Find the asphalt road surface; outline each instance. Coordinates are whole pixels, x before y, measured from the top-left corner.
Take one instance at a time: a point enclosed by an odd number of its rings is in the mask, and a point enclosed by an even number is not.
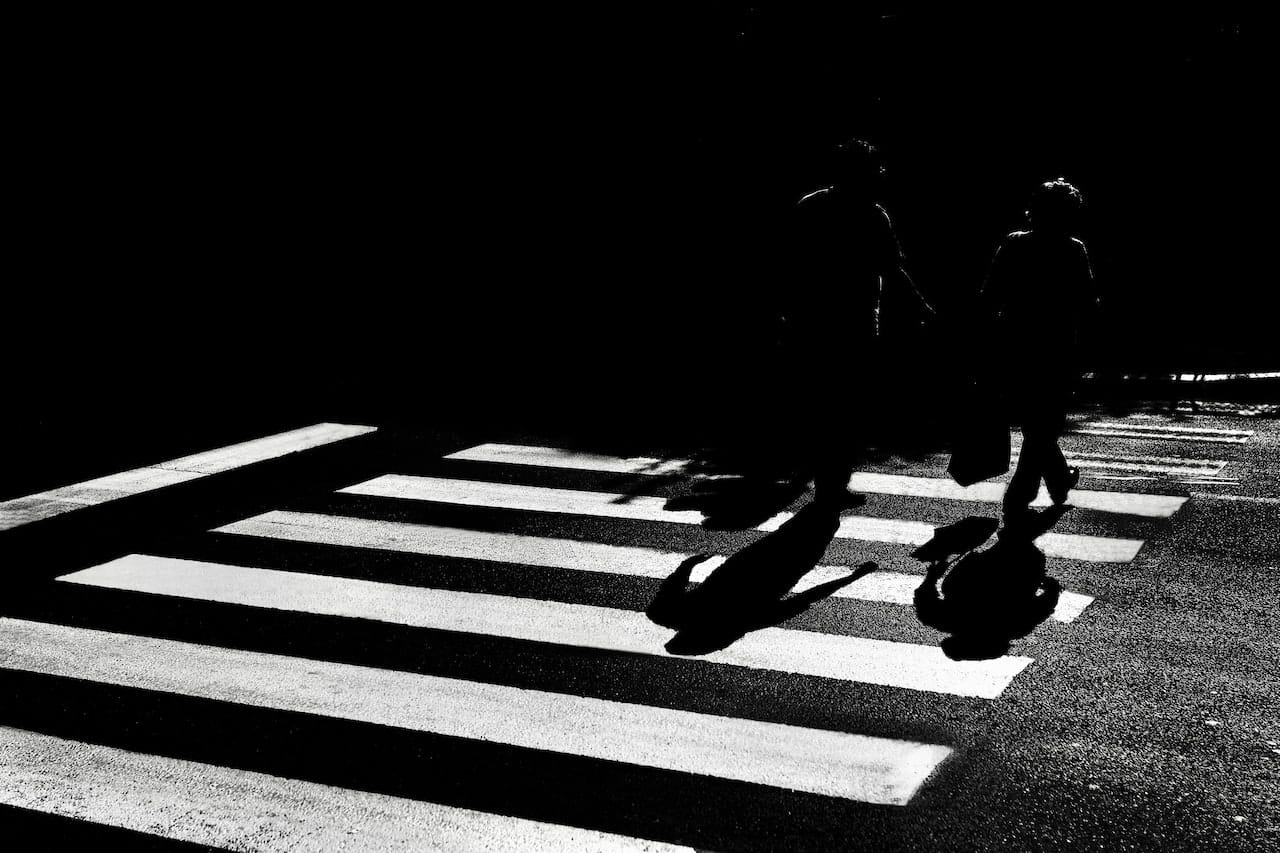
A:
[[[854,475],[865,504],[833,513],[810,506],[811,490],[746,449],[612,442],[520,429],[438,431],[329,429],[163,464],[19,504],[0,501],[0,819],[36,846],[117,842],[136,849],[1280,850],[1280,420],[1216,405],[1209,414],[1082,413],[1062,443],[1084,473],[1062,514],[1042,507],[1020,551],[1013,533],[995,532],[1000,484],[959,490],[939,452],[872,453]],[[945,578],[962,576],[915,549],[953,536],[981,552],[1020,554],[1015,573],[979,575],[969,597]],[[967,653],[948,638],[965,625],[1014,623],[1033,614],[1007,648]],[[924,606],[971,608],[946,632]],[[1039,558],[1049,579],[1011,594]],[[923,595],[930,566],[945,572],[941,597]]]

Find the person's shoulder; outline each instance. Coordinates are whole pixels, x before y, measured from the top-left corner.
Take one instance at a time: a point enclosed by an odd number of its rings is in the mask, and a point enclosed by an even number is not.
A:
[[[809,209],[822,206],[830,202],[832,198],[832,187],[824,187],[808,193],[801,197],[796,205],[802,209]]]
[[[1080,238],[1072,237],[1070,241],[1074,249],[1076,249],[1082,253],[1088,254],[1085,244]]]

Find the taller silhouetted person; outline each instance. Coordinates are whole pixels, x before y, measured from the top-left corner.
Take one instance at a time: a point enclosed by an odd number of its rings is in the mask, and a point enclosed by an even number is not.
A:
[[[855,506],[862,499],[846,490],[868,418],[876,417],[883,357],[876,344],[881,331],[881,292],[900,291],[907,296],[893,303],[913,305],[921,317],[932,312],[904,268],[903,257],[887,211],[876,201],[885,170],[875,147],[861,140],[850,140],[836,148],[829,176],[833,183],[800,198],[794,220],[792,266],[786,285],[784,314],[789,353],[794,361],[796,387],[805,408],[795,414],[808,418],[806,440],[817,500]],[[897,310],[884,320],[898,328],[906,322]]]
[[[1079,470],[1069,467],[1057,442],[1063,433],[1070,394],[1078,375],[1076,356],[1082,330],[1097,303],[1091,268],[1084,243],[1072,235],[1084,201],[1078,188],[1061,178],[1041,184],[1033,193],[1027,212],[1030,230],[1011,232],[997,250],[982,295],[995,321],[999,364],[1013,418],[1021,423],[1023,443],[1019,461],[1002,500],[1007,521],[1025,515],[1043,480],[1054,505],[1064,504],[1079,480]]]

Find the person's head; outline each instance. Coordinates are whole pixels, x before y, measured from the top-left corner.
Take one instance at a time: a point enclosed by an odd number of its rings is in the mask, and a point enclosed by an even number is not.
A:
[[[1084,203],[1083,196],[1079,189],[1061,177],[1041,184],[1033,191],[1027,212],[1027,216],[1033,231],[1054,235],[1068,235],[1073,231]]]
[[[848,190],[874,196],[885,174],[884,163],[877,148],[870,143],[860,139],[854,138],[841,143],[832,150],[832,178],[835,185],[843,190]]]

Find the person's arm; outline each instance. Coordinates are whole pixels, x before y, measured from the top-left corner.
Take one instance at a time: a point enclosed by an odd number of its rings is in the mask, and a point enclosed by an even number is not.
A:
[[[1101,314],[1101,300],[1086,247],[1081,240],[1073,238],[1072,242],[1078,249],[1074,284],[1077,296],[1077,329],[1076,336],[1078,345],[1091,343],[1097,340],[1099,319]]]
[[[1004,311],[1005,286],[1008,251],[1006,244],[1002,242],[997,248],[992,260],[986,277],[979,292],[979,315],[988,320],[998,320]]]
[[[1086,247],[1082,241],[1074,240],[1075,244],[1079,247],[1079,265],[1080,269],[1078,274],[1081,281],[1081,290],[1087,313],[1091,316],[1100,310],[1101,300],[1096,281]]]
[[[882,301],[896,317],[890,316],[889,325],[905,329],[918,328],[934,318],[937,312],[924,296],[906,269],[906,262],[888,213],[881,207],[877,207],[880,223],[883,228],[880,254],[877,271],[881,279]]]

